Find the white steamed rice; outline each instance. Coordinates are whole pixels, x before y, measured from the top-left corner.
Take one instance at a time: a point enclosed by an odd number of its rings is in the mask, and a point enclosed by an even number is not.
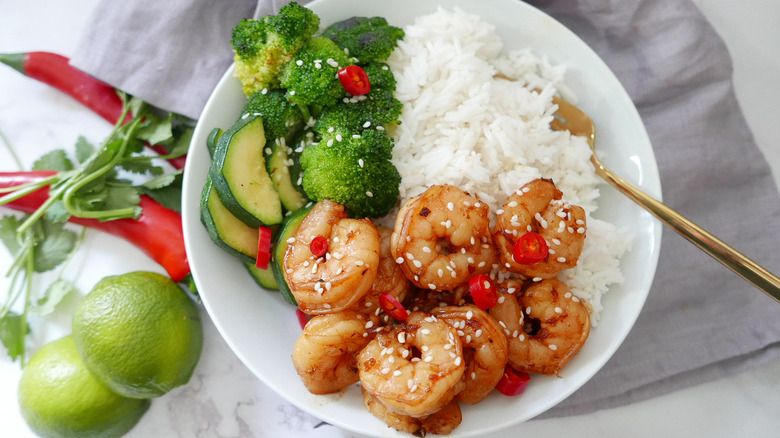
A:
[[[591,304],[593,324],[597,324],[602,307],[601,298],[610,285],[624,281],[618,265],[622,254],[630,248],[631,238],[612,224],[592,217],[598,206],[599,180],[589,160],[591,152],[584,138],[551,130],[549,126],[556,108],[551,102],[554,94],[576,103],[576,97],[564,84],[565,67],[552,65],[529,50],[505,52],[501,41],[492,25],[458,8],[447,10],[439,8],[435,13],[418,18],[415,24],[405,27],[406,36],[388,61],[397,79],[397,96],[404,104],[401,122],[393,133],[396,143],[392,157],[403,179],[400,188],[402,202],[436,184],[451,184],[479,196],[495,212],[512,193],[528,182],[539,177],[551,178],[562,192],[564,199],[585,209],[588,215],[588,230],[584,250],[577,267],[560,275],[576,295]],[[501,74],[515,80],[496,79],[494,74]],[[535,87],[540,93],[531,92]]]

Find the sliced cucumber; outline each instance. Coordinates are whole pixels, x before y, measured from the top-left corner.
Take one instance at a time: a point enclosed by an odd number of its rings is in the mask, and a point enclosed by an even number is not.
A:
[[[219,197],[230,212],[250,227],[279,224],[282,220],[282,204],[267,171],[263,151],[265,140],[262,119],[258,116],[250,116],[240,119],[217,139],[212,165],[209,173]]]
[[[300,224],[312,207],[307,205],[293,212],[286,217],[280,228],[276,246],[273,251],[271,265],[279,290],[287,302],[297,306],[297,302],[294,297],[286,281],[284,271],[282,266],[285,252],[288,246],[288,239],[294,235]]]
[[[215,151],[218,138],[224,133],[224,130],[220,128],[214,128],[209,134],[206,141],[206,145],[210,156],[213,158],[214,152]]]
[[[254,263],[257,257],[258,245],[258,229],[250,227],[235,217],[224,205],[217,194],[210,178],[208,176],[202,193],[200,211],[202,220],[213,242],[231,254],[240,258],[248,263]]]
[[[272,152],[268,159],[267,169],[269,173],[275,188],[279,195],[282,205],[289,211],[295,211],[301,208],[308,202],[308,198],[303,195],[302,190],[298,190],[294,181],[291,180],[291,175],[290,168],[298,164],[296,159],[290,164],[290,155],[288,155],[288,148],[283,141],[278,140],[273,143]]]
[[[272,268],[264,269],[259,268],[252,262],[244,262],[245,266],[255,281],[263,288],[271,290],[278,290],[278,286],[275,275]]]

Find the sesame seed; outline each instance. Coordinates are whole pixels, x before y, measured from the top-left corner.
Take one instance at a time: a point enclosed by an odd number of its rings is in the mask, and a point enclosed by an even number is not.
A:
[[[475,333],[475,337],[477,338],[481,337],[481,336],[483,333],[482,329],[477,329]]]
[[[541,282],[543,279],[540,277],[535,277],[531,280],[534,282]]]
[[[304,62],[302,61],[304,60],[300,60],[300,59],[296,61],[296,65],[301,66],[302,66]]]
[[[422,262],[418,260],[414,260],[412,261],[415,267],[420,268],[422,267]]]
[[[296,94],[295,90],[291,90],[290,92],[289,90],[289,94],[292,96]]]
[[[426,335],[431,333],[432,332],[428,329],[424,329],[426,328],[422,329],[419,331],[423,334],[427,334]]]
[[[516,207],[518,206],[518,202],[514,201],[512,201],[507,204],[507,207],[512,208]]]
[[[364,266],[365,264],[365,262],[361,260],[359,260],[354,263],[358,266]]]
[[[381,373],[385,375],[390,373],[390,368],[388,367],[381,369]]]
[[[416,384],[411,387],[413,388],[410,388],[410,392],[415,392],[418,387],[418,384],[417,386]]]
[[[363,168],[364,166],[364,161],[361,157],[358,161],[359,167]]]
[[[448,202],[447,207],[449,211],[454,211],[454,206],[453,202]]]
[[[431,355],[427,356],[423,359],[424,361],[424,362],[428,363],[432,362],[433,358],[433,356],[429,356]]]
[[[401,375],[403,373],[399,370],[395,370],[393,373],[393,376],[397,377]]]
[[[567,259],[564,257],[559,257],[558,256],[557,261],[561,263],[565,263]]]
[[[550,344],[549,347],[549,349],[554,351],[557,350],[557,346],[554,344]]]
[[[501,304],[505,302],[505,295],[504,297],[503,295],[498,298],[498,303]]]
[[[365,324],[365,328],[368,329],[372,328],[374,324],[373,321],[369,321]]]
[[[476,380],[476,373],[474,372],[471,373],[471,378],[472,380]]]
[[[396,259],[396,263],[398,264],[402,264],[404,261],[405,260],[401,257],[399,257]]]
[[[436,289],[436,285],[431,283],[428,284],[429,289],[434,290]]]
[[[364,127],[362,128],[366,128],[370,127],[371,123],[372,122],[369,121],[365,122],[362,126]]]
[[[373,197],[373,193],[370,191],[366,191],[366,195],[369,197]]]

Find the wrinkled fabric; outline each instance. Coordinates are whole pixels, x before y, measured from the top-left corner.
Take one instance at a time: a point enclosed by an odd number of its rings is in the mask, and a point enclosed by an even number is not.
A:
[[[734,95],[731,60],[724,43],[690,0],[543,0],[528,1],[572,29],[604,59],[630,94],[642,117],[653,145],[661,177],[664,202],[774,272],[780,272],[780,259],[773,236],[780,230],[780,199],[768,164],[756,146]],[[542,417],[580,414],[631,403],[738,372],[780,356],[780,306],[669,229],[664,229],[657,273],[647,301],[632,331],[616,354],[592,380]],[[233,59],[229,43],[231,29],[239,19],[274,13],[288,1],[179,0],[164,2],[139,0],[132,2],[102,1],[72,61],[76,66],[159,107],[197,118],[211,91]]]

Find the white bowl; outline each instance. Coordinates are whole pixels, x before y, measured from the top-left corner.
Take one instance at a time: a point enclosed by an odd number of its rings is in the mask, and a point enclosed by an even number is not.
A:
[[[236,120],[246,100],[230,69],[224,74],[207,103],[195,131],[184,175],[183,212],[185,240],[193,275],[206,309],[220,332],[240,360],[262,381],[294,405],[331,424],[357,433],[378,436],[409,436],[392,430],[365,410],[357,384],[340,395],[314,396],[305,389],[293,367],[290,358],[292,347],[301,332],[293,307],[285,303],[279,293],[259,288],[239,261],[214,245],[200,221],[199,212],[200,194],[211,162],[204,143],[208,134],[213,127],[227,128]],[[536,54],[548,56],[552,63],[567,65],[567,83],[580,99],[579,106],[594,119],[599,131],[598,146],[605,163],[625,178],[660,200],[661,193],[659,177],[651,144],[637,111],[625,90],[603,61],[578,37],[551,17],[518,0],[448,0],[432,1],[410,0],[380,1],[352,0],[318,0],[308,5],[327,24],[353,16],[383,16],[396,27],[411,24],[416,16],[433,13],[439,5],[449,9],[455,6],[480,15],[495,26],[507,49],[532,48]],[[563,371],[561,376],[535,376],[523,396],[509,398],[496,393],[476,406],[463,406],[463,423],[453,432],[452,437],[475,436],[505,428],[529,419],[556,405],[587,382],[611,357],[631,329],[644,303],[652,282],[659,254],[661,225],[649,214],[606,185],[602,187],[597,216],[624,228],[635,236],[632,248],[620,261],[626,281],[622,284],[613,286],[604,297],[600,323],[592,332],[585,346]]]

